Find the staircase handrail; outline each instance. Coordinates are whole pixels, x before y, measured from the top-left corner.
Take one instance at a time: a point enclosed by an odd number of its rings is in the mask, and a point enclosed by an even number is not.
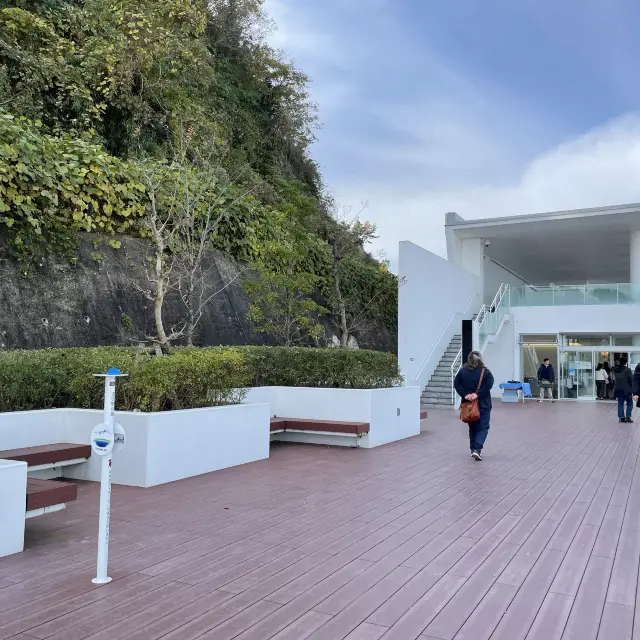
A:
[[[456,395],[454,383],[456,377],[462,366],[462,347],[458,352],[451,366],[451,384],[452,404],[455,409],[456,403]]]
[[[444,329],[441,333],[433,347],[429,353],[425,358],[420,368],[414,377],[414,381],[418,380],[432,357],[438,348],[442,353],[442,348],[440,344],[449,331],[452,324],[460,314],[460,312],[454,312]],[[479,293],[474,293],[469,300],[462,314],[464,316],[469,315],[469,310],[477,297],[479,297]]]
[[[500,315],[497,325],[499,327],[503,317],[508,311],[504,313],[502,304],[505,297],[510,298],[510,285],[503,282],[490,305],[483,305],[474,322],[476,325],[477,336],[480,337],[482,328],[488,317],[490,312],[496,313]],[[482,353],[486,345],[486,340],[484,344],[479,344],[479,351]]]

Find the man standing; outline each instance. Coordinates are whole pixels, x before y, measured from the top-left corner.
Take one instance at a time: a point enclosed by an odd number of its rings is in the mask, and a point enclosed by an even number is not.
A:
[[[553,386],[555,382],[555,373],[549,359],[545,358],[543,363],[538,370],[538,381],[540,388],[540,399],[537,401],[540,403],[544,401],[545,390],[547,391],[549,400],[553,403],[554,401],[553,390]]]
[[[621,358],[619,364],[614,368],[615,388],[615,392],[618,403],[618,415],[619,421],[629,423],[633,422],[631,417],[633,408],[632,402],[633,398],[633,374],[627,365],[626,358]],[[625,403],[626,405],[626,414],[625,411]]]

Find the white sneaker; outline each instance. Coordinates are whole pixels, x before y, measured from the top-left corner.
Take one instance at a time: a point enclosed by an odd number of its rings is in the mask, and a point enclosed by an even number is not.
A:
[[[474,451],[471,455],[472,455],[472,458],[477,461],[482,461],[482,457],[480,453],[478,451]]]

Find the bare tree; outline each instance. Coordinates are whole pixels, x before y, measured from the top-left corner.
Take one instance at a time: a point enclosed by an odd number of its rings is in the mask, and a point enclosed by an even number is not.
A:
[[[363,302],[356,283],[349,280],[347,271],[365,256],[365,247],[376,237],[376,228],[373,223],[360,221],[361,214],[367,208],[367,203],[362,203],[361,209],[354,217],[348,208],[334,219],[329,221],[326,230],[326,238],[331,250],[331,262],[332,280],[329,295],[329,301],[340,332],[340,347],[347,348],[350,336],[360,327],[367,317],[367,311],[372,308],[383,294],[382,290],[376,292]]]
[[[254,190],[250,189],[232,198],[227,197],[234,182],[226,180],[224,185],[214,172],[196,170],[180,164],[156,166],[145,168],[142,176],[147,194],[147,204],[142,223],[143,234],[151,241],[153,255],[146,260],[144,270],[148,287],[133,284],[153,305],[155,335],[148,337],[162,353],[169,353],[172,342],[185,337],[188,344],[193,344],[194,335],[205,308],[214,298],[228,287],[243,273],[242,269],[232,279],[218,287],[212,286],[212,239],[222,221],[230,215],[235,204]],[[170,292],[177,292],[185,308],[184,317],[167,331],[164,324],[163,310],[166,297]]]

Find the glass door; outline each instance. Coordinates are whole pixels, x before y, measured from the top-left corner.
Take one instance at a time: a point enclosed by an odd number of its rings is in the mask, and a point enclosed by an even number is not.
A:
[[[570,369],[570,378],[572,373],[574,378],[577,397],[578,400],[595,400],[596,396],[595,371],[595,362],[598,354],[591,351],[577,351],[570,355],[575,359],[569,363]]]

